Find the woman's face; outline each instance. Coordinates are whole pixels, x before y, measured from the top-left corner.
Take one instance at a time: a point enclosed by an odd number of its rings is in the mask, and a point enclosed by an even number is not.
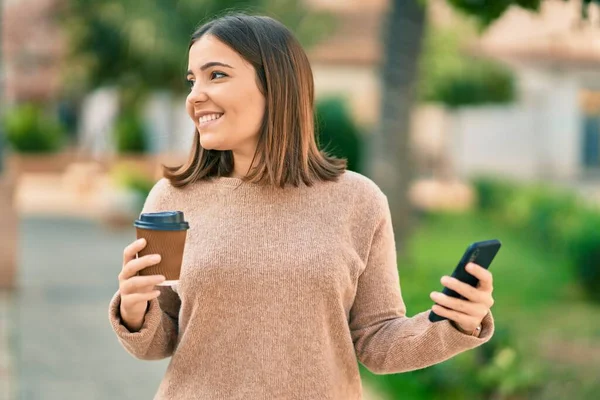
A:
[[[203,148],[211,150],[231,150],[238,155],[250,156],[254,155],[265,110],[265,98],[257,86],[255,69],[235,51],[211,35],[205,35],[195,42],[190,49],[189,55],[187,79],[190,83],[191,90],[186,100],[186,108],[200,135],[200,143]]]

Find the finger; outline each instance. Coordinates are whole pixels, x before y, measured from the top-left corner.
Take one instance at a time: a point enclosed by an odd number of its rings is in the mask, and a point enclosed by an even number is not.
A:
[[[454,310],[467,315],[475,317],[479,317],[483,315],[484,310],[485,306],[482,304],[476,303],[469,301],[448,296],[442,293],[436,292],[432,292],[430,295],[431,299],[437,304],[449,309]]]
[[[472,275],[479,279],[478,289],[479,288],[482,290],[492,292],[493,290],[493,277],[492,273],[488,270],[474,263],[469,263],[466,267],[466,271]]]
[[[451,310],[439,305],[434,305],[431,310],[438,315],[444,317],[457,323],[463,327],[475,329],[479,325],[478,322],[479,320],[474,317],[464,314],[454,310]]]
[[[136,258],[137,253],[143,249],[146,245],[146,239],[142,238],[135,241],[129,245],[124,249],[123,258],[123,265],[125,265],[130,261]]]
[[[161,275],[154,275],[150,276],[136,276],[122,282],[120,289],[121,293],[124,294],[141,293],[148,292],[154,289],[156,285],[157,285],[165,281],[165,277]]]
[[[160,296],[161,292],[158,290],[154,290],[150,292],[140,293],[135,293],[121,296],[123,302],[129,303],[131,305],[135,304],[140,302],[149,301],[156,298]]]
[[[485,292],[478,289],[453,277],[445,276],[441,278],[441,283],[448,288],[453,290],[467,299],[474,302],[478,303],[482,303],[485,299]]]
[[[158,264],[161,260],[161,256],[157,254],[151,254],[132,260],[125,265],[120,275],[120,280],[125,280],[130,278],[134,276],[141,270],[147,267]]]

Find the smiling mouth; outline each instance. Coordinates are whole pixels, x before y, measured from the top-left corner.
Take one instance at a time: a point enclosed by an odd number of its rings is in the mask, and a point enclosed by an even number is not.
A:
[[[222,113],[214,113],[216,114],[212,114],[201,116],[198,120],[199,127],[205,127],[214,123],[220,119],[223,115]]]

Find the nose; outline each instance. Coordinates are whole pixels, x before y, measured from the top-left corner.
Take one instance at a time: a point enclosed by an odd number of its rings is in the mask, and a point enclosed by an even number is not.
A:
[[[192,88],[188,96],[188,101],[192,103],[202,102],[206,102],[208,99],[208,95],[204,89],[199,85],[201,84],[196,83]]]

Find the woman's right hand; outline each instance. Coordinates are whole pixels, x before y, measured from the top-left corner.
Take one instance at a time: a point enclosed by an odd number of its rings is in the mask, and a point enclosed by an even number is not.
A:
[[[136,274],[142,269],[160,262],[160,255],[156,254],[146,255],[137,259],[135,255],[146,246],[146,240],[142,238],[130,244],[124,249],[123,258],[123,268],[118,276],[119,284],[119,290],[121,298],[120,309],[121,318],[124,324],[132,333],[140,330],[143,324],[149,301],[156,298],[160,295],[160,291],[153,289],[156,285],[164,281],[165,277],[161,275],[139,276]]]

